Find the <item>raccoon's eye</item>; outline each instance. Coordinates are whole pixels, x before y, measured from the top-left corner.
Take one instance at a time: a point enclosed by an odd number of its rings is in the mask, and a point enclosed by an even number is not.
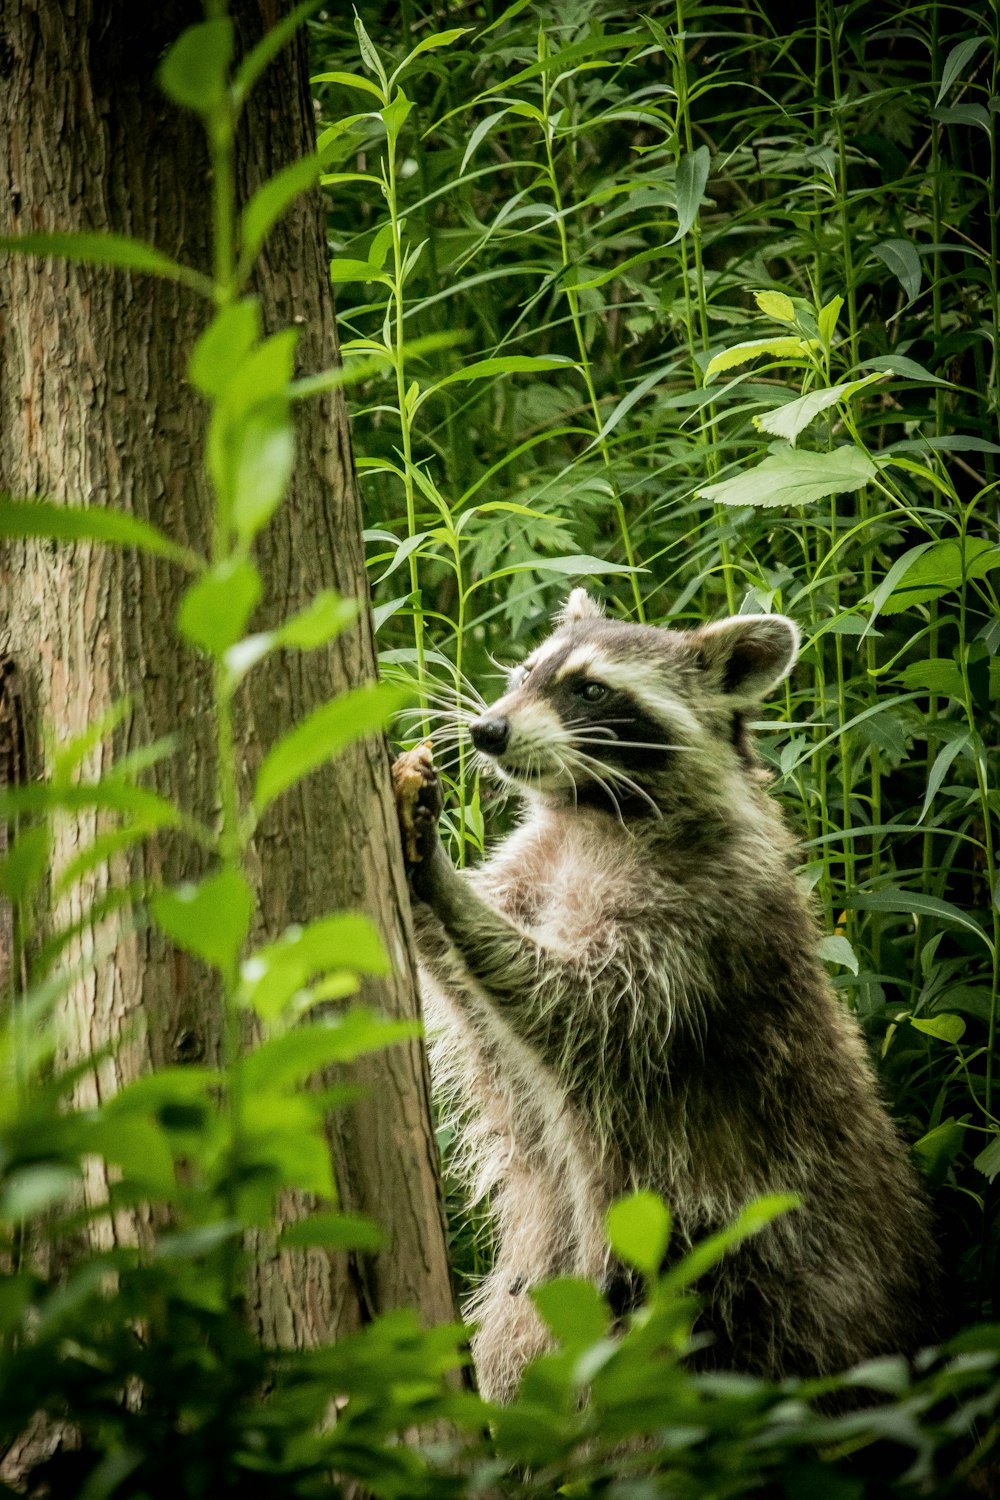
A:
[[[576,690],[578,695],[588,702],[598,702],[608,695],[609,689],[605,684],[595,681],[585,681]]]

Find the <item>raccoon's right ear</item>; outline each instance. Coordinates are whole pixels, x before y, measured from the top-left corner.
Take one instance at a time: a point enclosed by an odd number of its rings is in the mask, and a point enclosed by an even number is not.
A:
[[[717,689],[741,704],[754,704],[767,695],[791,670],[798,655],[800,636],[795,623],[782,615],[741,615],[703,626],[691,635],[700,663]]]
[[[591,596],[583,587],[572,590],[565,603],[555,616],[555,623],[560,626],[586,619],[598,619],[604,616],[604,610],[602,603]]]

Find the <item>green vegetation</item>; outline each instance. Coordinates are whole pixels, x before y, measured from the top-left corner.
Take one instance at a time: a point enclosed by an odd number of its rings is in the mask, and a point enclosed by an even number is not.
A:
[[[0,1034],[0,1446],[14,1446],[40,1413],[72,1434],[51,1459],[40,1448],[23,1478],[31,1494],[100,1497],[335,1496],[355,1479],[377,1496],[522,1495],[858,1497],[955,1493],[997,1445],[1000,1375],[997,1285],[1000,1082],[995,1071],[1000,929],[996,860],[997,512],[997,40],[994,18],[952,5],[818,5],[791,36],[755,5],[656,5],[642,17],[607,3],[451,7],[443,30],[432,7],[404,0],[401,19],[364,5],[357,30],[339,7],[312,21],[322,115],[317,160],[263,188],[237,221],[233,205],[233,125],[266,52],[231,67],[232,33],[221,15],[182,36],[162,67],[163,87],[206,122],[217,186],[211,278],[118,237],[32,236],[19,250],[65,254],[184,280],[205,295],[209,321],[189,369],[208,406],[206,460],[217,500],[212,555],[200,559],[131,516],[3,499],[0,533],[144,548],[191,572],[177,629],[211,666],[221,820],[210,830],[141,785],[155,746],[91,781],[81,769],[112,723],[63,748],[53,780],[2,793],[17,839],[0,868],[27,963],[30,913],[45,880],[54,818],[93,805],[118,820],[62,879],[72,880],[158,827],[179,827],[212,855],[201,885],[151,894],[148,914],[179,948],[216,969],[228,1021],[222,1066],[160,1069],[92,1108],[70,1102],[74,1084],[95,1063],[60,1064],[52,1009],[75,977],[58,934],[42,951]],[[425,1330],[405,1311],[313,1352],[262,1348],[243,1319],[244,1237],[276,1235],[278,1197],[295,1187],[317,1195],[322,1211],[281,1231],[282,1250],[370,1248],[378,1229],[338,1210],[322,1121],[350,1089],[302,1087],[321,1068],[395,1041],[402,1029],[354,1006],[294,1022],[386,963],[377,935],[355,914],[339,914],[248,954],[254,902],[246,863],[255,819],[268,803],[399,706],[394,686],[333,699],[265,756],[251,803],[241,804],[232,705],[242,677],[272,648],[317,648],[351,623],[353,608],[331,595],[264,635],[245,635],[262,590],[252,540],[283,502],[293,463],[292,405],[346,377],[352,394],[382,661],[417,694],[416,734],[435,726],[453,783],[451,834],[460,859],[483,845],[483,802],[451,715],[491,688],[492,656],[517,660],[572,579],[595,579],[618,612],[657,623],[780,608],[804,628],[803,665],[759,733],[826,917],[825,956],[880,1056],[887,1090],[934,1191],[961,1334],[912,1373],[891,1357],[831,1380],[771,1388],[749,1377],[696,1375],[684,1367],[698,1272],[788,1204],[766,1202],[659,1278],[670,1214],[641,1193],[611,1213],[614,1249],[648,1281],[647,1303],[624,1331],[591,1285],[560,1280],[536,1294],[560,1347],[533,1366],[513,1407],[493,1412],[446,1377],[463,1363],[461,1329]],[[246,281],[270,223],[323,170],[347,372],[293,381],[294,332],[263,333]],[[108,1209],[144,1212],[141,1242],[97,1248]],[[87,1163],[102,1157],[116,1169],[110,1205],[81,1199]],[[862,1389],[886,1398],[876,1409],[829,1416],[815,1398]],[[483,1249],[460,1227],[456,1252],[468,1272]],[[242,1046],[246,1018],[262,1039]]]

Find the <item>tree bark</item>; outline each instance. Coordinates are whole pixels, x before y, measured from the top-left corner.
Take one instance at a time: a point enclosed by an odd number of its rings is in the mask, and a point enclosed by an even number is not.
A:
[[[170,282],[7,254],[0,259],[0,491],[130,510],[203,554],[208,546],[212,502],[201,459],[205,410],[186,379],[186,359],[209,314],[199,298]],[[0,25],[0,235],[71,229],[132,234],[205,271],[209,268],[210,183],[200,123],[164,99],[154,80],[164,50],[201,9],[183,0],[136,8],[131,0],[6,0]],[[211,823],[217,811],[206,667],[180,645],[172,624],[184,580],[170,566],[132,551],[41,543],[11,546],[0,560],[0,620],[22,677],[25,703],[57,749],[127,696],[132,710],[114,736],[114,755],[175,733],[180,746],[149,773],[157,790]],[[256,1325],[266,1339],[299,1345],[334,1336],[388,1307],[415,1304],[429,1322],[453,1315],[423,1046],[414,1043],[379,1055],[357,1068],[368,1096],[330,1127],[336,1173],[345,1206],[374,1215],[388,1231],[384,1252],[357,1260],[315,1252],[281,1263],[261,1257],[250,1301]],[[79,925],[72,958],[110,951],[69,993],[66,1010],[76,1054],[122,1042],[80,1090],[81,1101],[104,1097],[145,1067],[221,1057],[222,1020],[214,979],[151,928],[134,929],[120,912],[98,922],[87,915],[113,882],[174,882],[200,874],[199,856],[178,837],[160,835],[110,863],[53,904],[53,926]],[[368,998],[394,1017],[418,1014],[409,917],[384,742],[363,742],[278,800],[258,831],[255,847],[260,899],[258,940],[337,908],[363,908],[377,921],[394,964],[394,977],[369,988]],[[361,523],[345,405],[338,391],[300,410],[297,472],[289,499],[259,539],[255,554],[268,591],[260,626],[302,607],[323,587],[366,596]],[[256,280],[267,332],[292,322],[300,327],[299,370],[310,373],[336,362],[337,348],[320,202],[315,195],[300,200],[272,233]],[[243,768],[248,780],[268,746],[320,701],[376,673],[368,610],[358,627],[324,651],[277,657],[254,677],[241,707]],[[269,68],[251,97],[237,161],[242,195],[314,145],[304,37],[300,35]],[[290,9],[287,0],[239,0],[231,8],[245,45]],[[102,825],[96,815],[57,822],[54,867],[58,871]],[[112,752],[103,744],[87,756],[86,771],[107,770]],[[109,1240],[145,1233],[142,1224],[118,1222],[106,1228]],[[97,1168],[90,1190],[99,1200],[104,1185]],[[52,750],[31,770],[45,775]]]

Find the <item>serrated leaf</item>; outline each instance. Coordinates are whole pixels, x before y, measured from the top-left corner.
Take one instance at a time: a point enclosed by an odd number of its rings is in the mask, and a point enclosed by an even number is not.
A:
[[[224,100],[228,83],[228,71],[234,50],[234,30],[232,20],[227,17],[218,17],[188,27],[170,48],[160,68],[158,78],[165,93],[178,104],[204,115],[209,114]]]
[[[758,429],[772,435],[786,439],[794,446],[798,435],[824,411],[842,401],[848,400],[859,391],[883,378],[880,374],[874,373],[866,377],[808,393],[768,412],[756,415],[753,420]]]
[[[949,51],[942,70],[941,83],[934,104],[939,105],[952,85],[960,76],[962,71],[978,50],[986,41],[986,37],[973,37],[959,43]]]
[[[714,355],[706,368],[705,377],[706,384],[717,374],[738,366],[765,354],[777,360],[800,362],[807,358],[811,348],[815,346],[814,341],[807,341],[797,336],[786,335],[752,340],[739,343]]]
[[[899,675],[901,683],[908,690],[923,689],[930,693],[950,697],[959,702],[963,701],[964,693],[962,676],[956,661],[949,659],[932,658],[909,664]]]
[[[678,226],[668,245],[676,243],[687,233],[695,222],[707,182],[710,168],[710,152],[705,144],[690,152],[683,153],[677,163],[675,186],[677,204]]]
[[[764,314],[779,322],[794,323],[796,315],[795,306],[790,297],[783,293],[771,290],[754,291],[754,297],[758,307]]]
[[[318,155],[311,155],[292,163],[273,176],[258,189],[244,209],[241,218],[241,232],[240,277],[248,274],[271,228],[298,197],[318,183],[321,171],[321,162]]]
[[[758,465],[732,478],[700,488],[696,493],[702,498],[733,506],[786,507],[806,506],[831,495],[855,491],[875,476],[876,467],[866,454],[854,447],[845,445],[826,453],[815,453],[796,450],[771,454]]]
[[[857,956],[849,940],[840,934],[833,934],[824,937],[818,946],[818,954],[824,961],[836,963],[846,968],[856,976],[859,971],[859,964]]]
[[[228,305],[216,314],[198,339],[190,358],[188,368],[189,378],[200,392],[209,397],[220,397],[231,378],[260,337],[261,320],[259,301],[255,298],[245,298]]]
[[[64,505],[42,500],[22,500],[0,495],[0,536],[8,538],[42,537],[62,541],[88,541],[132,547],[177,563],[189,570],[201,568],[201,562],[193,553],[177,544],[151,524],[127,513],[112,509]]]
[[[549,1328],[565,1349],[573,1350],[583,1348],[605,1337],[609,1329],[610,1317],[608,1305],[592,1282],[562,1276],[531,1289],[530,1296]]]
[[[237,870],[226,868],[196,884],[190,884],[156,893],[150,901],[150,909],[157,922],[173,943],[225,972],[234,964],[248,933],[254,905],[252,894],[244,876]]]
[[[340,753],[348,745],[358,739],[379,731],[409,696],[397,687],[387,684],[366,684],[347,692],[317,709],[281,739],[266,755],[258,773],[255,795],[255,804],[259,813],[294,783]]]
[[[215,657],[219,657],[243,636],[247,622],[262,595],[262,582],[257,568],[249,560],[230,558],[214,566],[193,583],[182,597],[178,612],[178,628],[186,639]]]
[[[648,1191],[640,1191],[614,1202],[608,1211],[606,1221],[608,1237],[612,1249],[620,1259],[649,1276],[658,1274],[666,1251],[671,1229],[671,1218],[668,1208],[656,1194]]]
[[[960,589],[964,580],[983,578],[1000,565],[1000,547],[986,538],[967,536],[963,543],[957,539],[949,539],[922,548],[913,559],[882,604],[882,613],[890,614],[897,613],[916,604],[928,602]]]
[[[286,1224],[278,1238],[278,1249],[321,1247],[332,1250],[359,1250],[377,1252],[386,1246],[385,1234],[374,1221],[360,1216],[333,1211],[312,1214],[309,1218]]]
[[[911,241],[897,238],[885,241],[873,247],[872,253],[884,263],[900,283],[907,296],[907,302],[911,303],[918,294],[922,276],[922,269],[919,255]]]
[[[156,276],[181,283],[207,297],[212,297],[214,290],[211,279],[192,269],[175,261],[147,243],[119,234],[90,232],[38,232],[20,236],[0,237],[0,250],[45,257],[52,256],[67,259],[80,264],[109,266]]]
[[[996,1136],[976,1157],[973,1164],[978,1170],[992,1182],[1000,1175],[1000,1136]]]
[[[931,1016],[909,1018],[910,1024],[913,1028],[938,1039],[951,1043],[957,1043],[965,1033],[966,1023],[959,1015],[939,1013]]]

